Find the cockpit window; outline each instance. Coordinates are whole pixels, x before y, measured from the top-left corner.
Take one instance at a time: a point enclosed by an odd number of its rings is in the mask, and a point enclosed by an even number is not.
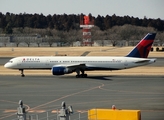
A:
[[[9,63],[13,63],[13,61],[9,61]]]

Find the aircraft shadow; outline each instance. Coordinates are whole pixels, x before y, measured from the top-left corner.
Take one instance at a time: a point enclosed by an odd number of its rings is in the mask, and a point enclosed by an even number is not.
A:
[[[59,78],[67,78],[68,80],[68,78],[80,80],[84,79],[88,79],[101,80],[107,80],[112,81],[111,77],[115,77],[113,76],[89,76],[86,78],[77,78],[74,76],[63,76]]]
[[[86,78],[97,80],[103,80],[112,81],[111,77],[114,77],[112,76],[89,76]]]
[[[112,77],[115,77],[113,76],[89,76],[86,78],[77,78],[74,76],[26,76],[25,79],[26,77],[31,78],[36,78],[40,79],[38,78],[45,79],[43,78],[48,79],[78,79],[76,80],[88,79],[99,80],[112,81]]]

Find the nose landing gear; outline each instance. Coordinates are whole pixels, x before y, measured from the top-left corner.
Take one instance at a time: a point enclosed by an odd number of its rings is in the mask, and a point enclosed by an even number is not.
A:
[[[23,69],[19,69],[20,72],[21,70],[21,77],[25,77],[24,72],[24,70]]]

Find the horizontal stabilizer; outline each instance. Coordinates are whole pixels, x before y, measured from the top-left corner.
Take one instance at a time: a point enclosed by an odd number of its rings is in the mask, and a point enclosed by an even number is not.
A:
[[[135,62],[136,63],[145,63],[151,61],[149,60],[142,60]]]

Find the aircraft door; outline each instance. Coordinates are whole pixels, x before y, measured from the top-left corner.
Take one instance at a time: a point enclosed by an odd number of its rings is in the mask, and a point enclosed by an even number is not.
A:
[[[21,60],[19,60],[18,59],[17,64],[18,67],[22,66],[22,64]]]
[[[48,58],[46,61],[46,66],[48,67],[50,64],[50,60]]]

